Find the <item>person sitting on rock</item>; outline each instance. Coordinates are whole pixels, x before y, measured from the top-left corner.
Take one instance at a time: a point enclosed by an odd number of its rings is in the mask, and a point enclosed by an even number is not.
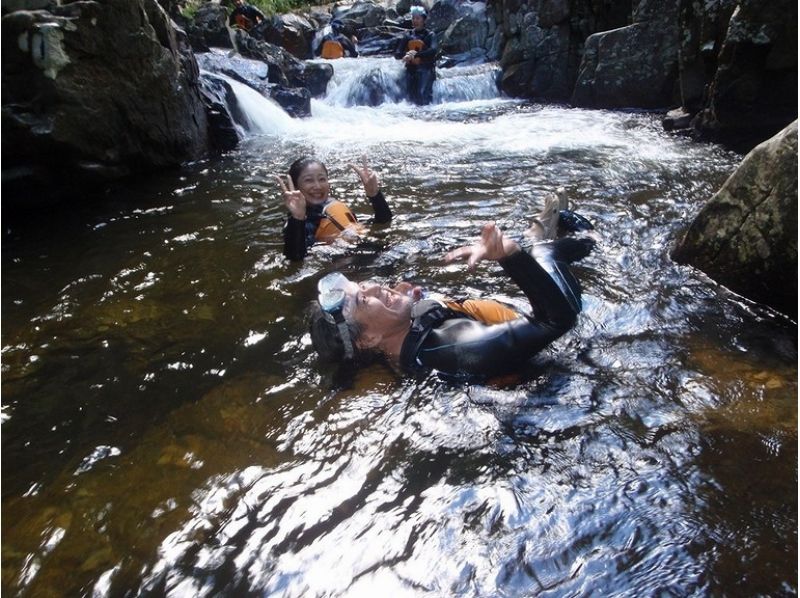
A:
[[[232,27],[237,27],[246,31],[250,31],[254,26],[266,20],[266,16],[256,7],[245,3],[244,0],[233,0],[234,9],[229,17],[228,23]]]
[[[284,255],[291,260],[302,260],[316,241],[331,242],[341,237],[354,240],[363,234],[364,228],[345,204],[330,197],[330,185],[326,166],[319,160],[309,157],[297,159],[290,167],[288,177],[275,176],[283,192],[284,201],[289,213],[284,229]],[[364,155],[361,169],[352,164],[351,168],[360,178],[375,214],[373,223],[384,224],[391,221],[392,213],[381,190],[377,173],[370,169]]]
[[[425,297],[421,289],[404,281],[391,288],[372,281],[354,283],[338,272],[326,275],[318,282],[318,296],[310,316],[311,343],[322,360],[333,362],[369,362],[372,354],[379,354],[404,373],[415,374],[434,370],[447,379],[481,381],[515,372],[528,360],[574,326],[581,308],[581,290],[568,265],[588,255],[596,243],[590,238],[565,238],[535,243],[530,252],[522,250],[518,243],[506,237],[493,222],[482,227],[480,239],[472,245],[453,250],[444,257],[447,262],[466,260],[471,270],[482,260],[497,261],[528,299],[532,308],[532,314],[523,314],[497,301],[482,299],[453,300],[445,297]],[[549,202],[527,234],[537,240],[559,228],[574,232],[590,230],[592,226],[585,218],[569,210],[557,211],[558,199]]]
[[[336,59],[344,57],[358,57],[358,52],[356,48],[356,40],[354,36],[351,38],[343,33],[344,25],[340,20],[334,18],[326,28],[320,44],[316,49],[315,55],[325,59]]]
[[[435,77],[435,61],[438,48],[435,33],[425,28],[427,14],[423,6],[412,6],[410,10],[413,29],[399,40],[395,52],[395,58],[403,60],[406,70],[406,80],[409,99],[417,105],[426,105],[432,103],[433,89],[433,84]]]

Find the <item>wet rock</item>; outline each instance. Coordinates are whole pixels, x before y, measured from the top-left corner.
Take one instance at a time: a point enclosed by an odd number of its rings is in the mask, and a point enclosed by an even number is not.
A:
[[[777,0],[770,2],[747,0],[738,2],[726,29],[726,35],[718,56],[718,64],[708,90],[708,101],[693,123],[696,130],[704,136],[746,149],[776,133],[797,117],[797,16],[797,3],[789,0]]]
[[[442,33],[448,29],[459,17],[459,12],[454,3],[450,0],[438,0],[431,8],[428,12],[428,16],[426,20],[426,27],[431,30],[437,33]]]
[[[207,51],[212,47],[231,48],[232,44],[227,26],[228,13],[223,5],[207,2],[200,5],[193,18],[183,26],[194,50],[198,52]]]
[[[700,212],[672,254],[677,262],[693,265],[732,290],[749,298],[766,304],[793,317],[797,317],[797,212],[797,120],[774,137],[753,149],[733,174]]]
[[[474,49],[483,49],[486,41],[487,33],[487,25],[485,19],[470,15],[469,16],[461,17],[452,23],[441,37],[440,42],[441,51],[450,54],[458,54],[470,51]]]
[[[679,103],[677,87],[679,34],[678,21],[678,0],[669,0],[653,7],[647,0],[643,0],[633,15],[638,21],[629,26],[588,36],[585,45],[585,49],[572,97],[572,103],[579,106],[611,108],[629,107],[650,108],[665,107]]]
[[[4,192],[23,193],[28,201],[38,197],[61,198],[69,186],[75,190],[129,173],[177,165],[203,155],[208,148],[207,119],[199,88],[199,72],[185,34],[174,26],[155,0],[110,0],[104,3],[81,2],[55,7],[51,11],[20,11],[7,14],[2,19],[3,46],[2,103]]]
[[[306,59],[311,58],[311,42],[314,36],[317,26],[304,17],[292,14],[276,15],[253,28],[249,34],[253,37],[284,48],[295,57],[299,59]]]
[[[334,17],[348,22],[357,29],[381,26],[386,18],[386,9],[369,0],[360,0],[347,9],[335,9],[332,13]]]
[[[311,94],[308,89],[301,87],[290,87],[286,78],[279,69],[275,68],[260,60],[248,59],[239,55],[227,56],[216,52],[197,55],[198,64],[206,71],[227,76],[254,89],[264,96],[274,99],[286,112],[295,117],[307,117],[311,115],[310,102]],[[245,120],[238,112],[238,105],[229,85],[222,85],[230,90],[224,94],[224,99],[228,104],[228,111],[212,101],[212,108],[215,112],[215,134],[219,137],[221,142],[226,144],[230,142],[230,128],[235,134],[235,124],[244,125]],[[215,100],[222,100],[219,91],[215,91],[213,95]],[[211,85],[217,89],[219,83]]]
[[[283,48],[255,39],[243,32],[237,32],[236,41],[237,48],[244,57],[262,61],[269,66],[270,82],[278,83],[287,88],[302,87],[308,89],[312,97],[319,97],[325,94],[328,82],[333,75],[333,67],[328,63],[306,62],[300,61]]]
[[[683,109],[679,107],[678,109],[674,109],[668,112],[662,120],[662,124],[665,130],[669,131],[672,130],[688,129],[692,120],[692,115]]]
[[[238,107],[233,91],[229,84],[222,79],[208,75],[201,75],[201,91],[206,105],[209,122],[209,133],[212,146],[218,151],[228,151],[234,149],[238,143],[239,139],[236,127],[236,123],[242,124],[242,114],[235,114]]]

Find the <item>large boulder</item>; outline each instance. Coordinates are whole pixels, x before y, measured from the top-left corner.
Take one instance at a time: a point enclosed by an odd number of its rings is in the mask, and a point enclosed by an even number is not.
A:
[[[76,193],[95,182],[143,170],[172,166],[203,156],[208,148],[207,117],[199,88],[197,64],[182,30],[176,30],[156,0],[109,0],[77,2],[44,10],[11,12],[2,17],[2,148],[5,201],[18,190],[27,198],[57,198],[65,188],[64,181],[68,176]]]
[[[227,55],[215,52],[197,54],[198,64],[203,71],[226,76],[255,90],[265,97],[274,99],[288,113],[294,117],[307,117],[311,115],[311,109],[310,104],[311,94],[309,90],[303,87],[288,87],[288,81],[279,69],[261,60],[248,59],[240,55]],[[233,120],[240,125],[245,122],[234,114]],[[227,91],[226,99],[232,99],[232,92]],[[218,82],[214,82],[215,91],[219,86]],[[213,109],[218,112],[217,108]]]
[[[376,27],[383,24],[386,17],[386,9],[370,0],[360,0],[348,8],[336,8],[332,13],[334,17],[346,22],[351,26],[357,29]]]
[[[228,14],[225,7],[217,3],[205,2],[199,6],[193,18],[189,21],[181,24],[186,32],[195,51],[207,51],[211,47],[219,47],[228,48],[232,47],[230,36],[227,26]]]
[[[637,107],[642,108],[663,108],[679,104],[678,61],[680,36],[678,25],[679,0],[656,1],[652,0],[642,0],[633,14],[635,21],[632,25],[591,35],[586,40],[584,53],[572,97],[572,103],[579,106],[606,108]]]
[[[311,58],[311,43],[317,27],[303,16],[292,14],[276,15],[264,21],[252,29],[250,33],[253,37],[281,47],[285,49],[298,59],[306,59]]]
[[[327,85],[333,74],[333,68],[330,64],[311,61],[300,61],[281,47],[256,39],[243,32],[239,31],[235,36],[237,49],[244,57],[262,61],[269,66],[269,81],[278,83],[285,87],[303,87],[309,90],[312,97],[320,97],[324,95],[327,89]]]
[[[690,264],[706,272],[710,277],[738,293],[774,308],[796,318],[798,297],[797,226],[798,205],[797,188],[797,120],[775,136],[753,149],[719,191],[700,212],[672,254],[677,262]]]
[[[488,29],[486,19],[473,15],[470,15],[459,18],[449,26],[445,33],[441,37],[440,46],[440,50],[447,54],[458,54],[471,51],[478,48],[483,49],[486,44],[486,40]]]
[[[780,130],[797,117],[798,88],[797,37],[798,12],[796,0],[741,0],[732,14],[718,59],[718,64],[708,91],[708,102],[692,124],[704,136],[746,149]]]

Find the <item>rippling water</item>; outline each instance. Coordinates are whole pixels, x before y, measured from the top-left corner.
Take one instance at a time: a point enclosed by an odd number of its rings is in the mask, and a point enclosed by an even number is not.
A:
[[[795,323],[733,295],[698,272],[672,263],[667,254],[691,218],[738,164],[742,156],[663,133],[656,116],[535,105],[495,98],[455,102],[445,98],[435,106],[346,107],[347,101],[315,102],[311,120],[269,123],[230,154],[116,189],[103,202],[4,222],[2,306],[2,589],[13,595],[184,595],[389,596],[507,596],[797,594],[797,336]],[[578,210],[595,222],[601,239],[596,251],[575,269],[586,293],[579,325],[534,360],[518,382],[504,386],[453,386],[430,376],[420,380],[400,378],[379,363],[350,376],[316,363],[302,317],[320,274],[337,269],[357,278],[407,279],[457,296],[491,295],[523,305],[516,289],[489,264],[472,274],[440,262],[444,252],[473,238],[482,222],[495,219],[512,232],[522,230],[548,190],[564,185]],[[347,164],[367,153],[397,217],[358,246],[317,247],[303,265],[282,259],[280,230],[285,216],[272,176],[307,151],[328,162],[337,196],[365,215],[369,205]]]

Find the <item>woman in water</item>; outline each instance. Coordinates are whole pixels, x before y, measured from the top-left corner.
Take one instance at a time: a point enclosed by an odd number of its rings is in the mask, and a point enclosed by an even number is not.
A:
[[[289,213],[284,229],[284,255],[291,260],[302,260],[315,242],[330,242],[340,237],[355,238],[363,234],[363,228],[351,211],[345,204],[330,197],[330,185],[326,166],[319,160],[307,156],[295,161],[290,167],[288,176],[276,178],[282,190],[284,201]],[[364,156],[361,169],[351,164],[351,168],[360,178],[374,211],[374,223],[379,224],[389,223],[392,213],[381,191],[377,174],[368,165]]]
[[[573,327],[581,308],[580,286],[567,265],[586,256],[595,244],[591,239],[565,238],[535,245],[531,253],[522,250],[516,242],[507,238],[493,222],[483,226],[480,239],[472,245],[459,248],[446,254],[445,261],[466,260],[471,270],[482,260],[495,260],[526,295],[532,307],[532,315],[523,315],[497,301],[477,300],[458,301],[422,299],[420,289],[404,282],[392,288],[368,281],[356,284],[337,272],[320,279],[318,300],[312,311],[310,332],[313,345],[322,359],[330,361],[355,360],[364,353],[379,353],[406,373],[431,370],[456,378],[483,379],[509,373]],[[587,220],[571,211],[551,209],[559,228],[575,231],[593,228]],[[541,235],[542,222],[538,221],[528,232],[533,236]]]

